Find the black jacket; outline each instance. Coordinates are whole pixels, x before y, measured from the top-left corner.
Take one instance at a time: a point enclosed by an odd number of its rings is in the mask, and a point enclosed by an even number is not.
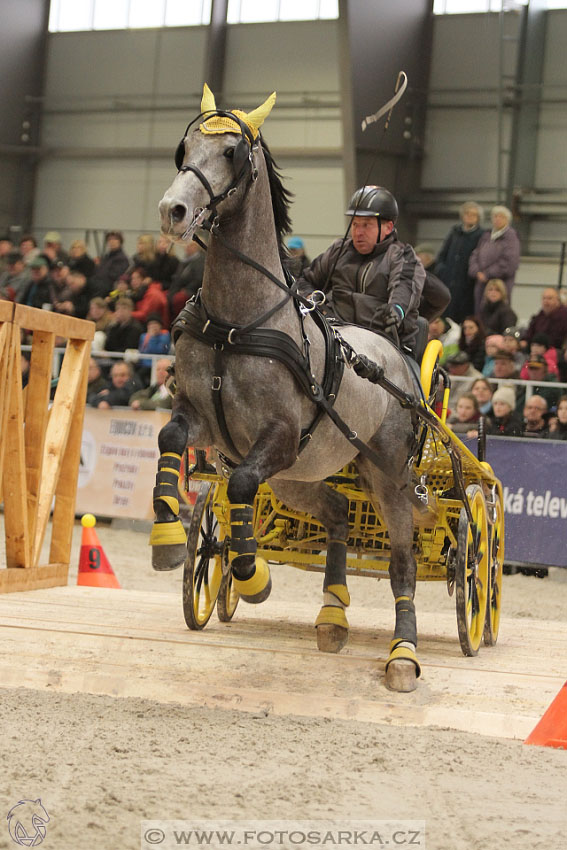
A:
[[[446,284],[451,293],[451,303],[446,315],[460,324],[466,316],[474,314],[474,281],[470,278],[468,270],[470,256],[477,245],[483,231],[479,226],[466,232],[461,224],[457,224],[449,232],[437,256],[433,270],[436,275]]]
[[[411,246],[398,240],[397,234],[394,230],[386,239],[376,245],[371,253],[362,255],[356,250],[351,239],[347,239],[341,253],[342,239],[336,240],[327,251],[318,257],[304,270],[298,281],[298,287],[301,294],[308,295],[315,290],[322,290],[328,296],[324,311],[348,323],[372,327],[377,308],[387,303],[399,305],[406,314],[400,329],[400,341],[412,349],[417,333],[417,321],[419,306],[425,281],[425,269]]]

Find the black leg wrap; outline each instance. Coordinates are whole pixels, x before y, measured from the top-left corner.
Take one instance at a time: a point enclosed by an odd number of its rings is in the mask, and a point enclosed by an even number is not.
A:
[[[396,623],[394,635],[394,641],[407,641],[417,646],[417,631],[415,610],[415,606],[412,600],[407,597],[401,597],[396,600]]]
[[[253,505],[237,505],[230,508],[231,533],[231,539],[229,553],[229,558],[235,577],[241,580],[249,579],[255,572],[255,556],[257,548],[257,544],[253,534]]]
[[[156,477],[156,485],[153,491],[153,505],[157,520],[161,522],[173,522],[177,519],[179,512],[179,501],[178,486],[181,464],[181,457],[175,453],[161,454],[158,464],[158,471]]]
[[[331,585],[344,585],[346,582],[346,557],[347,553],[346,542],[335,540],[330,540],[327,545],[327,551],[324,583],[323,587],[324,591]]]

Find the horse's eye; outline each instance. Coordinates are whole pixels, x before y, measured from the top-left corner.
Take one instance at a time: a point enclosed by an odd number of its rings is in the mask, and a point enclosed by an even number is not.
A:
[[[223,154],[227,159],[233,159],[234,155],[234,147],[230,147],[226,149],[225,150]]]

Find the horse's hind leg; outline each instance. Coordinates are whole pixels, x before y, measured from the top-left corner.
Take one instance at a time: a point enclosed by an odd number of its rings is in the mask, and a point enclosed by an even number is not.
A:
[[[348,501],[346,497],[322,483],[311,483],[280,481],[273,481],[271,486],[277,496],[286,504],[294,509],[307,512],[322,522],[327,531],[327,552],[323,593],[323,605],[316,620],[318,650],[336,653],[344,647],[348,638],[348,621],[344,610],[351,603],[346,583],[346,564],[348,529]]]
[[[386,664],[386,686],[395,691],[407,692],[415,690],[420,671],[420,667],[415,652],[417,644],[417,630],[414,600],[416,585],[416,564],[412,549],[413,541],[413,516],[412,505],[403,491],[397,490],[389,479],[367,461],[358,460],[358,465],[368,490],[377,496],[383,518],[387,526],[390,540],[391,556],[389,568],[391,587],[395,599],[396,613],[396,624],[393,638],[390,644],[390,652]]]
[[[233,472],[228,483],[227,492],[230,505],[231,538],[229,554],[234,586],[244,601],[255,604],[263,601],[269,596],[271,589],[271,578],[267,563],[261,558],[256,556],[257,546],[253,531],[254,501],[259,485],[271,476],[293,464],[297,451],[298,437],[297,430],[282,421],[269,423],[244,460]]]

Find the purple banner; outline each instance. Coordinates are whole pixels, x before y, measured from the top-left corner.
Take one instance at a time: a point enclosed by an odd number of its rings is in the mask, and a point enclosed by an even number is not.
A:
[[[538,565],[567,567],[567,442],[527,439],[491,437],[487,441],[487,459],[502,483],[504,496],[505,524],[505,560]],[[477,448],[469,441],[465,441],[474,453]]]

